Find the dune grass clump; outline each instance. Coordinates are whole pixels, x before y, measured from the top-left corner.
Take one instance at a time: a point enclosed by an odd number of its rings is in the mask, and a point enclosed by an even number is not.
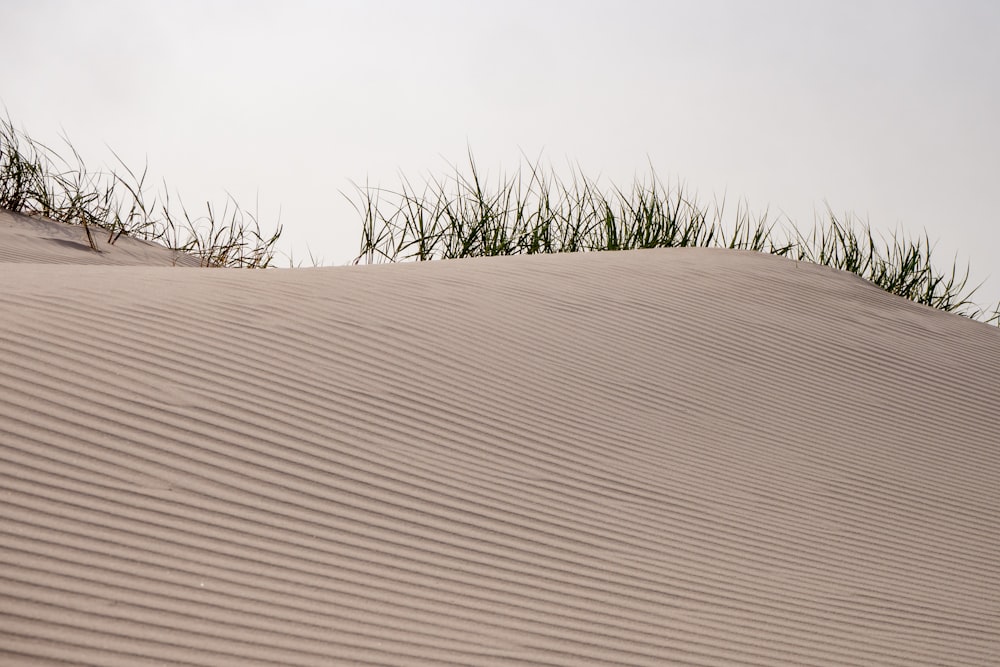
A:
[[[470,154],[471,175],[467,177],[457,171],[453,180],[428,180],[419,194],[404,176],[400,192],[377,188],[360,188],[362,203],[355,206],[364,219],[361,253],[355,262],[391,262],[409,259],[425,260],[477,256],[566,252],[684,246],[719,246],[787,253],[791,246],[773,245],[766,215],[754,220],[742,205],[738,211],[734,228],[730,234],[695,201],[678,189],[668,190],[655,176],[647,183],[638,180],[628,192],[613,186],[610,195],[600,190],[595,182],[576,172],[568,184],[532,165],[527,176],[519,171],[514,178],[501,178],[494,189],[485,184]]]
[[[470,153],[468,176],[456,168],[453,178],[426,180],[418,191],[404,175],[399,190],[356,186],[359,197],[352,203],[363,219],[361,250],[354,263],[374,263],[482,256],[673,247],[720,247],[771,253],[850,271],[892,293],[932,307],[1000,325],[1000,303],[992,313],[977,308],[971,298],[977,288],[967,289],[968,269],[960,271],[954,262],[950,271],[938,272],[931,263],[931,244],[927,236],[913,240],[896,233],[888,240],[875,238],[869,224],[858,224],[849,217],[841,221],[830,211],[827,226],[816,225],[807,235],[792,226],[777,227],[765,214],[753,216],[746,205],[740,203],[731,222],[724,224],[724,203],[705,208],[679,187],[666,188],[651,167],[648,180],[638,180],[627,190],[611,185],[606,191],[576,169],[568,182],[534,164],[510,177],[502,176],[492,186],[483,179]]]
[[[198,256],[203,266],[224,267],[265,268],[271,263],[281,231],[280,225],[271,235],[262,232],[256,215],[244,210],[230,197],[222,209],[206,204],[207,213],[193,218],[181,203],[179,215],[172,206],[165,185],[162,195],[150,194],[146,181],[146,169],[138,174],[125,166],[117,156],[121,171],[90,171],[75,148],[66,140],[73,162],[66,160],[55,151],[17,130],[9,118],[0,119],[0,209],[44,217],[61,222],[83,226],[91,248],[99,251],[93,233],[98,229],[107,234],[107,244],[114,244],[122,234],[158,243],[170,249]]]
[[[1000,324],[1000,303],[996,307],[996,312],[990,314],[976,307],[972,299],[977,288],[966,289],[969,275],[968,266],[961,273],[956,262],[945,273],[936,270],[931,261],[932,244],[927,234],[912,240],[895,231],[888,241],[874,238],[870,225],[866,224],[856,228],[849,223],[842,223],[830,211],[828,227],[814,227],[808,238],[799,236],[794,247],[795,258],[852,272],[892,293],[935,308]]]

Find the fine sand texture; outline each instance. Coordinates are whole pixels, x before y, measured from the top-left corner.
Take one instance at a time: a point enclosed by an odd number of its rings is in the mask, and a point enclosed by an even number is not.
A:
[[[69,225],[41,217],[21,214],[0,209],[0,263],[85,264],[101,264],[155,266],[200,266],[199,260],[193,256],[171,250],[159,245],[127,236],[113,234],[105,230],[90,226],[90,239],[83,225]],[[96,249],[89,244],[92,240]]]
[[[134,266],[87,265],[98,253],[65,244],[42,228],[11,231],[0,225],[0,357],[0,665],[683,665],[894,666],[1000,665],[1000,329],[905,301],[845,272],[762,254],[714,249],[680,249],[472,259],[381,266],[251,270],[170,267],[172,254],[153,251]]]

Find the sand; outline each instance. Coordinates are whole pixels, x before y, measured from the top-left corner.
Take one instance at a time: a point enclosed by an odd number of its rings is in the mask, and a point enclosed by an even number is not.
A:
[[[0,664],[191,665],[1000,665],[1000,329],[897,298],[846,272],[766,255],[714,249],[680,249],[459,260],[387,266],[257,270],[183,268],[169,250],[120,242],[96,252],[68,244],[82,230],[5,214],[0,228]]]
[[[0,263],[22,264],[26,263],[91,265],[97,264],[153,266],[200,266],[199,260],[192,256],[170,250],[154,243],[119,234],[114,235],[105,230],[90,227],[91,235],[89,240],[83,225],[68,225],[45,218],[14,213],[0,209]],[[90,245],[91,239],[97,248],[96,252]]]

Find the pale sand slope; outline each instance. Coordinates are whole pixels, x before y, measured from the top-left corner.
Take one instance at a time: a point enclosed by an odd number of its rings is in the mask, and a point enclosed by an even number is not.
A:
[[[84,227],[79,225],[69,225],[41,217],[29,216],[0,209],[0,263],[91,264],[141,265],[146,266],[200,266],[199,260],[192,256],[177,252],[153,243],[122,235],[114,237],[106,230],[90,227],[90,232],[98,251],[91,249]]]
[[[1000,665],[1000,330],[896,298],[848,273],[765,255],[700,248],[596,254],[497,258],[371,267],[253,271],[104,266],[0,265],[0,663],[126,665]]]

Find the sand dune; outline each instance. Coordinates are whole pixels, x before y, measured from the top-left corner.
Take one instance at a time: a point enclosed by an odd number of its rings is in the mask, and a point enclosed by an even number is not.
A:
[[[80,225],[68,225],[45,218],[20,214],[0,209],[0,263],[85,264],[139,265],[144,266],[200,266],[199,260],[192,256],[170,250],[160,245],[123,235],[111,235],[106,230],[91,228],[91,237],[98,250],[92,248],[84,227]]]
[[[904,301],[844,272],[755,253],[692,249],[478,259],[384,266],[252,271],[149,266],[172,257],[155,251],[129,266],[82,265],[96,254],[45,240],[48,233],[3,219],[0,232],[0,663],[126,665],[996,665],[1000,655],[1000,329]]]

